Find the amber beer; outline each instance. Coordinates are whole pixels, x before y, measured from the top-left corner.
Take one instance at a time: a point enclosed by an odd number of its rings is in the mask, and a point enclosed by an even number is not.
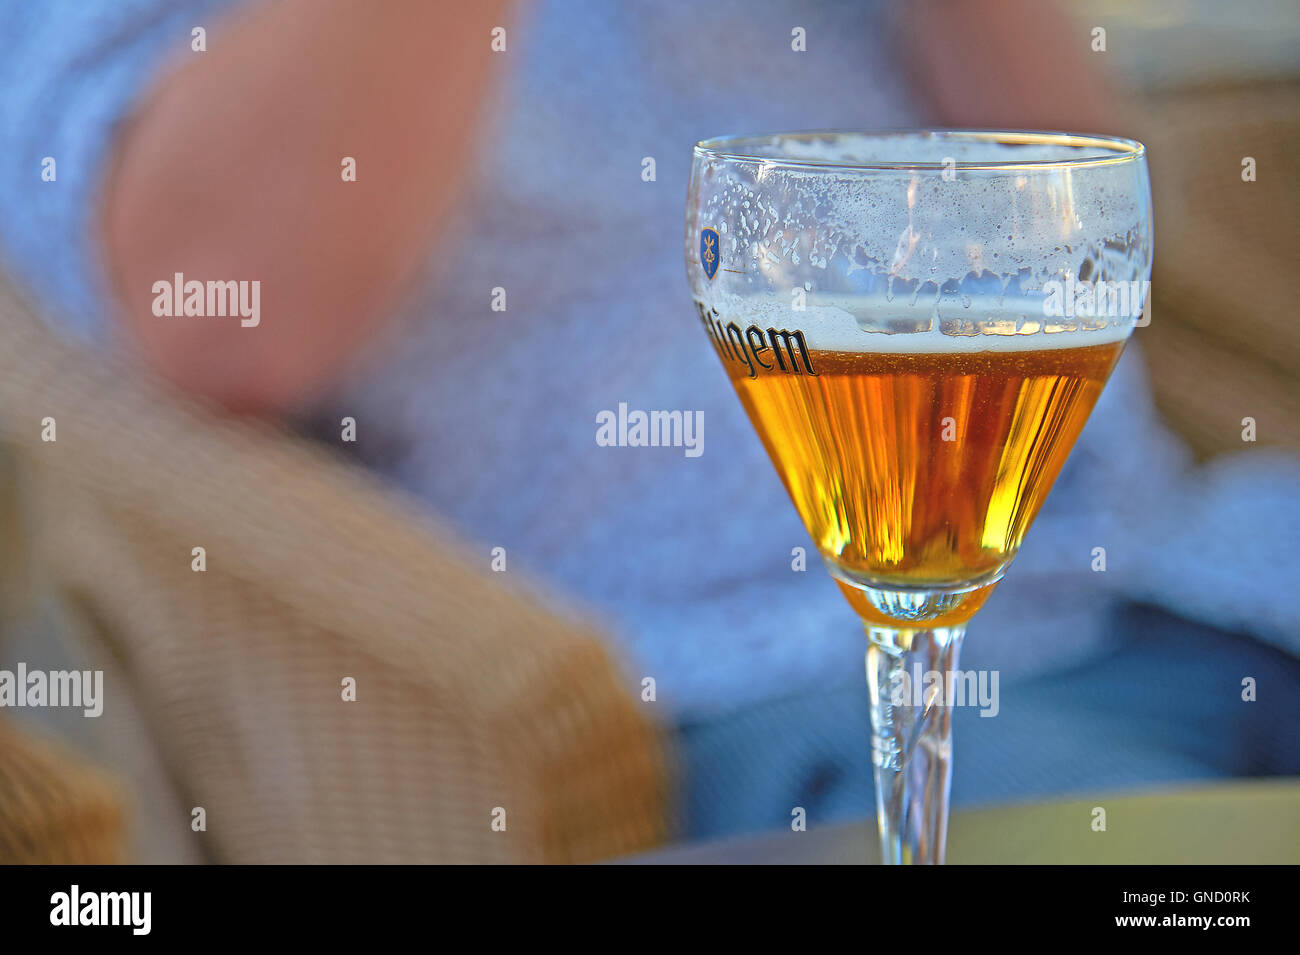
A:
[[[1049,491],[1123,349],[1123,339],[1074,346],[1088,334],[1036,334],[1033,348],[1023,335],[974,345],[969,339],[956,339],[949,350],[888,352],[890,339],[914,340],[917,336],[862,336],[880,351],[820,351],[796,330],[715,322],[711,337],[732,382],[810,534],[856,609],[872,618],[880,615],[861,603],[848,583],[895,589],[972,587],[973,598],[955,616],[964,619],[972,615],[1010,562]],[[943,348],[942,336],[926,337]]]

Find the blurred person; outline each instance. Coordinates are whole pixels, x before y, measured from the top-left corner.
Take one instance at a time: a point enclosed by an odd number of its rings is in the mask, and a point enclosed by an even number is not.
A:
[[[236,412],[281,417],[322,436],[342,414],[358,420],[358,454],[487,548],[503,545],[516,566],[601,610],[621,650],[657,682],[659,712],[683,730],[689,831],[700,836],[783,824],[796,803],[823,819],[869,812],[865,707],[858,622],[826,575],[791,571],[791,549],[812,545],[697,327],[680,269],[681,213],[690,144],[713,134],[751,130],[979,124],[1142,136],[1085,55],[1088,34],[1046,3],[652,3],[351,3],[344,0],[207,0],[29,4],[4,0],[0,157],[0,237],[6,264],[41,299],[59,327],[94,347],[122,349],[184,392]],[[967,642],[966,667],[998,669],[1027,688],[1114,657],[1134,634],[1122,611],[1134,597],[1294,647],[1294,610],[1245,615],[1210,586],[1223,557],[1253,536],[1258,600],[1297,520],[1290,459],[1189,480],[1185,450],[1156,420],[1133,346],[1106,391],[1012,571]],[[995,755],[957,767],[954,800],[1237,773],[1226,735],[1189,758],[1178,748],[1186,718],[1209,724],[1223,702],[1202,696],[1147,730],[1152,744],[1099,762],[1088,714],[1075,714],[1071,737],[1023,754],[1014,779]],[[704,454],[597,446],[596,416],[625,402],[632,409],[699,409],[706,420]],[[173,277],[261,281],[260,321],[157,317],[155,282]],[[1006,715],[1028,736],[1062,708],[1051,694]],[[1226,507],[1242,495],[1264,495],[1283,519],[1269,524]],[[1113,555],[1111,573],[1091,574],[1088,555],[1101,540]],[[1101,709],[1144,707],[1107,683]],[[38,177],[44,156],[58,158],[57,186]],[[1191,508],[1212,523],[1202,530],[1180,519]],[[356,182],[340,177],[344,157],[356,158]],[[191,49],[195,26],[206,28],[206,51]],[[1252,771],[1280,771],[1291,750]]]

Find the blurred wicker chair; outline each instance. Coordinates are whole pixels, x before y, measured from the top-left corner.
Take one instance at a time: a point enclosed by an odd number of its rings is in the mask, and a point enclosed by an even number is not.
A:
[[[189,828],[190,806],[206,809],[206,832],[185,832],[203,858],[226,862],[560,862],[598,860],[661,843],[668,831],[666,754],[632,680],[619,674],[596,633],[549,610],[522,586],[465,555],[472,553],[384,485],[326,450],[266,426],[226,418],[183,401],[105,356],[89,354],[53,336],[13,291],[0,284],[0,435],[24,473],[31,557],[82,622],[106,667],[106,710],[128,697],[140,713],[183,817],[144,823]],[[14,800],[0,790],[0,829],[13,824]],[[205,547],[207,571],[191,570],[191,549]],[[344,677],[356,679],[356,703],[341,700]],[[40,438],[45,417],[56,419],[57,441]],[[496,808],[505,809],[505,832],[491,827]],[[0,766],[13,754],[0,743]],[[151,798],[137,786],[134,802]]]
[[[1156,255],[1152,289],[1154,300],[1151,327],[1139,331],[1159,411],[1202,457],[1252,447],[1241,442],[1242,417],[1256,418],[1259,443],[1300,451],[1300,330],[1292,308],[1295,263],[1300,254],[1300,234],[1293,225],[1300,212],[1300,185],[1294,173],[1296,152],[1300,147],[1300,86],[1292,80],[1216,87],[1175,88],[1152,94],[1144,105],[1143,135],[1149,147],[1156,219]],[[1249,155],[1257,160],[1257,182],[1242,181],[1242,159]]]
[[[0,864],[111,864],[124,861],[126,851],[122,792],[114,781],[62,747],[21,732],[7,721],[0,721]]]

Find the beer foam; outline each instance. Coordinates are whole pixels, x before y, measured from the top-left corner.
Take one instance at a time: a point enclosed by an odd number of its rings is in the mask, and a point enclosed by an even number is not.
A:
[[[711,144],[698,153],[686,244],[688,258],[698,261],[700,232],[708,227],[719,232],[720,269],[706,282],[698,266],[690,274],[698,297],[724,293],[787,296],[798,286],[822,298],[865,296],[933,304],[936,323],[961,324],[973,298],[1025,299],[1024,314],[1038,312],[1046,282],[1145,282],[1151,269],[1150,200],[1145,165],[1099,141],[1004,143],[969,137],[909,134],[790,134]],[[838,164],[883,164],[906,160],[909,168],[873,169]]]
[[[923,310],[870,298],[838,300],[832,303],[808,304],[801,312],[780,301],[734,296],[714,299],[706,305],[717,310],[716,318],[724,326],[733,321],[742,329],[752,326],[802,332],[810,350],[854,353],[937,354],[1032,351],[1109,344],[1125,340],[1134,326],[1133,320],[1101,321],[1079,318],[1052,318],[1019,312],[996,300],[972,300],[965,323],[936,321]]]

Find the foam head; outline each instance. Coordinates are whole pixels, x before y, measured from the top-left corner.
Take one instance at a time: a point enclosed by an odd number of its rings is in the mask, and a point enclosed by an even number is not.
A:
[[[931,335],[954,341],[1036,337],[1035,344],[981,344],[974,347],[1046,347],[1043,336],[1066,333],[1124,337],[1141,313],[1151,266],[1150,199],[1142,146],[1125,141],[1024,133],[803,133],[708,141],[696,147],[686,232],[688,270],[696,299],[724,314],[784,313],[833,347],[909,349],[926,345],[900,345],[901,335]],[[699,266],[700,234],[706,229],[716,230],[721,264],[711,279]],[[888,345],[868,344],[878,334],[894,340]]]

